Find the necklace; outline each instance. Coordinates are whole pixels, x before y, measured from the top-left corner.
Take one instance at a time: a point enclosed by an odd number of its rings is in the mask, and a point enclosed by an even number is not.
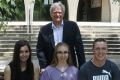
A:
[[[67,75],[67,73],[65,72],[61,72],[60,76],[62,77]]]
[[[61,72],[60,76],[63,77],[61,76],[66,76],[68,74],[64,71],[68,68],[68,64],[67,66],[56,66],[56,68],[58,68]]]

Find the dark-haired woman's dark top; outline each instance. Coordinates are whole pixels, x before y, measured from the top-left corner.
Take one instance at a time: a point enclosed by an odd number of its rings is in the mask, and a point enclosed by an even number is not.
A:
[[[25,71],[21,71],[19,72],[21,73],[16,73],[16,70],[19,70],[14,68],[16,67],[12,67],[14,66],[11,64],[9,64],[11,71],[11,80],[33,80],[33,76],[30,76],[29,73],[27,73],[26,69]],[[19,76],[18,74],[19,74],[21,75]]]
[[[31,80],[30,77],[26,71],[22,71],[21,74],[20,80]],[[33,79],[32,78],[32,80],[33,80]]]

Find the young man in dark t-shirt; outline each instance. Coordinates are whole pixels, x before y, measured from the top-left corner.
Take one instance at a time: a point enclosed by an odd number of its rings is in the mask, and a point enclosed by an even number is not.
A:
[[[120,80],[120,71],[116,64],[113,62],[107,59],[108,48],[106,40],[102,38],[100,38],[96,39],[93,43],[93,50],[92,48],[93,52],[93,58],[82,66],[80,69],[78,76],[79,77],[78,80]]]

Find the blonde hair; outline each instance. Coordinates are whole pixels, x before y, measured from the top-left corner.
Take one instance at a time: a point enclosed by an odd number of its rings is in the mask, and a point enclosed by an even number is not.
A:
[[[72,65],[72,61],[70,51],[68,44],[64,43],[65,42],[62,42],[58,43],[55,47],[54,53],[51,65],[54,66],[56,66],[58,64],[57,51],[59,47],[63,46],[67,47],[69,52],[68,55],[67,63],[69,66]]]

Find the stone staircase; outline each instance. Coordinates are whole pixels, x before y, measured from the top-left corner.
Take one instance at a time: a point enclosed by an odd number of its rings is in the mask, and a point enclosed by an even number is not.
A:
[[[86,57],[87,60],[91,59],[92,55],[91,48],[92,50],[92,44],[94,39],[97,38],[101,37],[106,39],[108,42],[109,49],[108,58],[115,62],[120,67],[120,36],[120,23],[109,23],[93,22],[77,22],[79,26],[81,33],[84,44],[85,53]],[[4,68],[8,62],[12,59],[13,47],[14,49],[15,42],[21,39],[25,39],[29,41],[32,49],[32,52],[33,60],[37,60],[36,55],[36,45],[39,29],[40,31],[40,27],[48,23],[49,22],[34,22],[32,23],[31,33],[28,32],[28,27],[26,22],[8,22],[8,26],[6,30],[6,33],[3,33],[3,31],[0,31],[0,72],[3,72]]]

